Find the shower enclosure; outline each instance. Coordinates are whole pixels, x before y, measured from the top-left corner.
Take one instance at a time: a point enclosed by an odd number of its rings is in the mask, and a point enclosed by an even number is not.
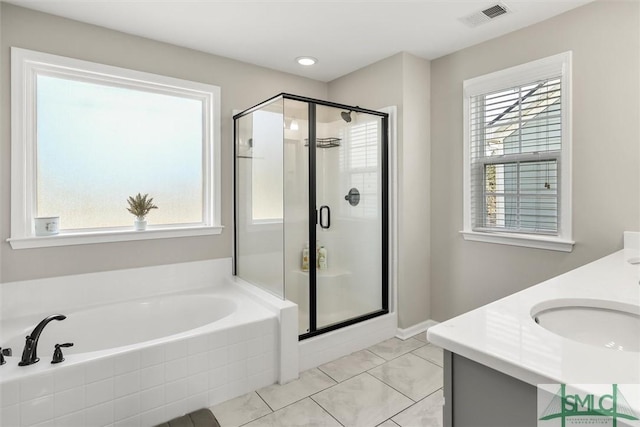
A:
[[[281,297],[295,302],[299,308],[299,338],[303,339],[388,313],[388,114],[380,112],[287,94],[281,94],[234,116],[234,225],[234,270],[236,275]]]

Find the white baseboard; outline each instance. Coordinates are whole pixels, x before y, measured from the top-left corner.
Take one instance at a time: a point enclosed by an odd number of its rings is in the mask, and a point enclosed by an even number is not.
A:
[[[420,333],[428,331],[427,329],[439,323],[439,322],[429,319],[405,329],[398,328],[395,336],[401,340],[405,340]]]

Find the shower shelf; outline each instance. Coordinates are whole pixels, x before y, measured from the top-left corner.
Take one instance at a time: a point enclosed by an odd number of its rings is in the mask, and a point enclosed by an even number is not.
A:
[[[328,270],[317,270],[317,277],[332,277],[347,276],[352,274],[351,271],[340,269],[329,268]],[[309,276],[309,271],[296,270],[296,272],[305,276]]]
[[[324,148],[339,147],[341,142],[341,138],[332,137],[328,137],[330,138],[316,138],[316,147],[319,148]],[[305,140],[305,146],[309,145],[308,139],[306,137]]]

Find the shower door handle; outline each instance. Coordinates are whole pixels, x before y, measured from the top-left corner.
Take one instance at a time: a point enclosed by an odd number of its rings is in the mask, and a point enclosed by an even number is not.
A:
[[[331,224],[331,217],[330,210],[329,206],[325,205],[324,205],[320,207],[319,214],[319,224],[321,228],[326,229],[330,228]],[[325,211],[326,213],[326,219],[325,216]]]

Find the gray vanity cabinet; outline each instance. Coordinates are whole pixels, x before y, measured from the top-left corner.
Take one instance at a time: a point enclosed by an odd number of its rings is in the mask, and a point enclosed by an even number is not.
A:
[[[445,427],[537,427],[537,387],[536,387],[449,351],[444,351],[444,389],[445,403],[443,417]]]

